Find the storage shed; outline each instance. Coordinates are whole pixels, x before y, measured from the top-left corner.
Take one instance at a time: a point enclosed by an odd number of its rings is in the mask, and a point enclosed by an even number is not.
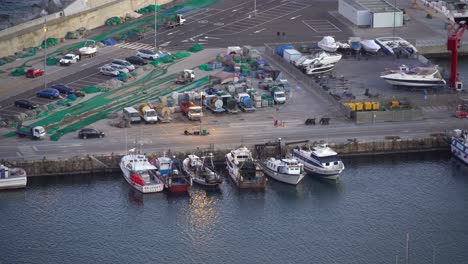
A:
[[[401,27],[403,24],[403,12],[394,5],[384,0],[339,0],[338,12],[356,25],[360,27],[385,28],[386,27]]]

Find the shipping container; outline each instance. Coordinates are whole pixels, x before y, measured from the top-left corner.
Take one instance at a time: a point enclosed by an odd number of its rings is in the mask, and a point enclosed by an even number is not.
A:
[[[294,49],[285,49],[283,52],[283,58],[289,63],[293,63],[303,55],[298,51]]]

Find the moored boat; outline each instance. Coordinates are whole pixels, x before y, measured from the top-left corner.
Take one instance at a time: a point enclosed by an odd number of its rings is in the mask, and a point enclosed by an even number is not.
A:
[[[468,165],[468,130],[455,129],[452,136],[451,141],[451,151],[453,155],[454,156],[462,161],[467,165]]]
[[[304,169],[304,165],[296,159],[292,158],[283,158],[281,159],[269,158],[260,163],[264,170],[265,174],[274,179],[286,183],[296,185],[304,178],[305,174]]]
[[[431,67],[419,67],[409,68],[405,65],[401,65],[398,70],[388,70],[379,77],[393,85],[400,86],[424,87],[445,86],[446,82],[443,78],[438,70],[437,66]]]
[[[226,163],[228,172],[230,176],[233,181],[238,187],[242,189],[246,188],[251,189],[264,189],[266,182],[266,178],[263,171],[257,161],[253,159],[251,152],[244,146],[240,147],[240,148],[233,150],[225,155]]]
[[[125,180],[134,188],[143,193],[150,193],[159,192],[163,191],[164,185],[162,181],[158,178],[156,174],[157,168],[149,162],[146,156],[141,154],[130,154],[122,157],[120,164],[120,167],[123,173]]]
[[[174,158],[171,158],[164,156],[160,157],[155,157],[151,159],[151,163],[155,165],[158,169],[156,174],[159,178],[164,184],[164,186],[168,191],[176,193],[177,192],[187,192],[192,184],[191,179],[181,171],[180,161]]]
[[[317,144],[311,148],[303,149],[299,147],[294,148],[289,156],[290,157],[295,158],[299,161],[304,163],[304,169],[312,174],[321,178],[332,180],[337,180],[345,167],[343,163],[337,153],[326,144]]]
[[[328,52],[336,52],[336,51],[339,47],[335,40],[332,36],[326,36],[322,38],[322,40],[317,43],[318,47]]]
[[[10,168],[4,165],[0,164],[0,190],[9,189],[25,188],[27,184],[27,175],[25,170],[21,168]]]
[[[213,155],[211,154],[207,156],[202,156],[201,158],[196,155],[190,154],[188,157],[184,159],[183,164],[183,169],[186,174],[191,178],[193,182],[206,187],[217,187],[224,182],[223,181],[220,176],[215,170],[213,159]]]
[[[378,53],[378,51],[382,48],[373,40],[361,40],[360,43],[362,47],[366,52],[374,54]]]
[[[396,50],[403,50],[409,54],[415,54],[418,52],[417,50],[411,43],[404,39],[400,37],[380,37],[375,39],[375,42],[379,45],[380,45],[384,53],[388,55],[394,55]]]

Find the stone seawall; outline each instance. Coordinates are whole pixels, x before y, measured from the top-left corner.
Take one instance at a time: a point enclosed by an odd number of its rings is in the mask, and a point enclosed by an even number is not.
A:
[[[29,177],[44,176],[61,176],[83,174],[100,174],[105,173],[120,172],[119,164],[122,154],[110,154],[112,155],[94,156],[91,155],[66,159],[48,160],[14,161],[2,162],[8,166],[25,168]],[[343,144],[330,144],[331,147],[338,152],[341,156],[372,155],[382,154],[399,153],[439,151],[449,151],[449,138],[439,135],[434,135],[430,137],[421,139],[401,140],[397,137],[388,138],[384,141],[364,142],[360,142],[356,140],[351,140],[347,143]],[[224,155],[230,151],[229,149],[221,150],[200,149],[194,152],[189,152],[197,155],[201,155],[208,152],[213,153],[215,161],[221,165],[224,161]],[[166,153],[167,156],[175,156],[181,160],[189,153]],[[272,148],[264,150],[263,155],[274,155]],[[296,146],[288,146],[288,148],[283,148],[284,154]],[[255,146],[246,146],[253,151]],[[150,153],[144,153],[150,156]]]

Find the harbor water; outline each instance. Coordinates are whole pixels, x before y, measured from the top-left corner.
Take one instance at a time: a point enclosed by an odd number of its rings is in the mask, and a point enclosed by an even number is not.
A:
[[[396,258],[404,264],[407,232],[409,235],[409,259],[411,264],[436,263],[453,264],[468,263],[468,167],[450,157],[449,153],[430,153],[346,158],[346,168],[339,183],[323,182],[308,176],[296,187],[269,180],[265,192],[238,191],[228,178],[219,191],[207,191],[194,186],[187,195],[174,196],[166,193],[142,195],[130,188],[121,175],[34,178],[29,181],[27,189],[0,192],[0,263],[245,263],[335,263],[346,264],[395,263]]]

